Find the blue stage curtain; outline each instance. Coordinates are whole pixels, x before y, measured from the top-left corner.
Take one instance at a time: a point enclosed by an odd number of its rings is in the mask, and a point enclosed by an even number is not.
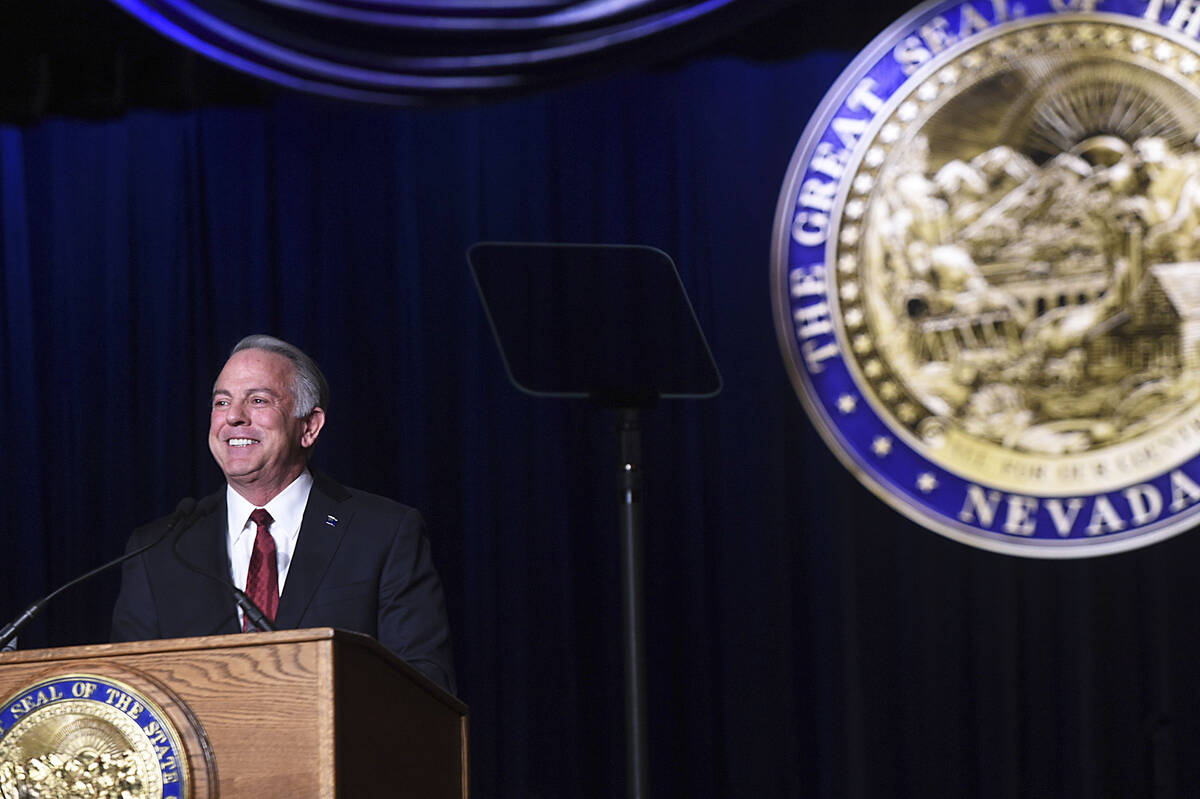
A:
[[[786,65],[704,62],[479,108],[412,112],[281,97],[261,108],[213,108],[177,113],[139,111],[105,122],[51,119],[29,127],[0,126],[0,288],[1,616],[8,618],[50,588],[119,552],[131,528],[221,484],[206,448],[207,393],[229,347],[246,332],[273,332],[308,349],[326,369],[334,393],[316,464],[344,482],[414,504],[424,510],[451,607],[461,694],[471,707],[473,794],[491,799],[616,797],[623,793],[616,455],[612,417],[583,403],[532,399],[509,386],[464,262],[467,246],[483,239],[651,244],[674,255],[724,375],[726,390],[714,400],[666,403],[646,416],[647,640],[652,795],[708,797],[1181,797],[1200,781],[1200,597],[1200,536],[1193,532],[1140,551],[1086,562],[1033,562],[981,552],[920,529],[883,505],[836,463],[807,422],[783,369],[770,312],[768,264],[775,200],[793,147],[821,95],[849,60],[848,54],[818,54]],[[103,641],[115,585],[109,578],[64,594],[22,638],[22,647]]]

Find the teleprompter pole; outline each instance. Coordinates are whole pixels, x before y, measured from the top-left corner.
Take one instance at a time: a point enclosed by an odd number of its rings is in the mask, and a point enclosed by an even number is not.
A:
[[[617,429],[620,457],[622,602],[622,614],[624,641],[626,755],[628,789],[627,796],[631,799],[648,799],[647,780],[645,672],[642,590],[642,450],[640,412],[638,408],[622,407],[617,409]]]

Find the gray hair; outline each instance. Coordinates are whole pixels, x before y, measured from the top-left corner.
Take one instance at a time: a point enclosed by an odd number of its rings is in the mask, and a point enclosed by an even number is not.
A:
[[[324,376],[314,360],[298,348],[280,339],[265,334],[253,334],[245,337],[234,346],[230,353],[230,357],[243,350],[260,350],[276,354],[286,358],[294,365],[295,377],[293,385],[293,417],[300,418],[308,416],[317,407],[328,411],[329,397],[329,388]]]

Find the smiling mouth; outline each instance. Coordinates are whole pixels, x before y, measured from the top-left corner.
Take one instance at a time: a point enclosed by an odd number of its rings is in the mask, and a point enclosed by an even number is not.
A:
[[[232,438],[227,441],[227,444],[232,447],[247,447],[259,443],[258,440],[247,438]]]

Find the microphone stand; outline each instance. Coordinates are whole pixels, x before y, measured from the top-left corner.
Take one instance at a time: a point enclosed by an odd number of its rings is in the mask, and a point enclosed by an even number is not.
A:
[[[64,591],[134,557],[140,555],[161,543],[172,530],[186,518],[191,522],[197,504],[194,499],[187,497],[180,501],[172,515],[171,520],[160,535],[148,544],[97,567],[57,588],[48,595],[30,605],[22,614],[0,630],[0,651],[7,651],[16,647],[10,645],[19,633],[47,604]]]
[[[248,622],[259,632],[273,632],[278,629],[266,618],[264,613],[243,590],[237,587],[232,581],[209,572],[195,565],[182,555],[179,550],[179,544],[182,538],[182,533],[173,542],[172,549],[175,557],[186,567],[195,573],[219,583],[231,592],[236,603],[241,609]]]

